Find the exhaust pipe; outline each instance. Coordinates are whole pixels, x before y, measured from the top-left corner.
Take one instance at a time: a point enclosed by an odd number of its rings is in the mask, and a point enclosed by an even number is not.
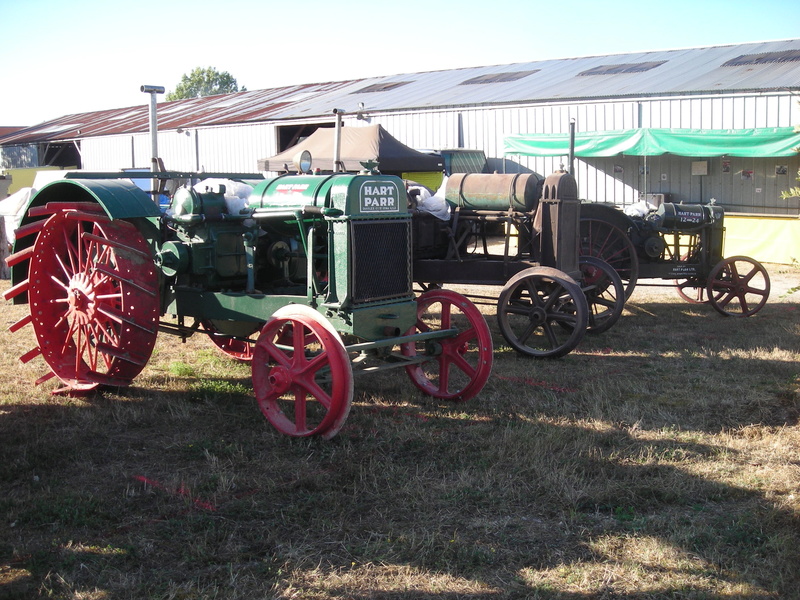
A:
[[[143,85],[139,88],[141,92],[150,94],[149,117],[149,127],[151,139],[151,172],[155,173],[159,170],[158,157],[157,124],[157,94],[163,94],[165,90],[164,86]],[[158,179],[153,179],[151,185],[151,193],[153,201],[158,204]]]

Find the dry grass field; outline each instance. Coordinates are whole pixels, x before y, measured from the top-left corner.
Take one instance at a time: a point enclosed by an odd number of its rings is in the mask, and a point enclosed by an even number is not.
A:
[[[131,388],[85,398],[51,397],[52,382],[33,386],[46,369],[37,361],[22,365],[16,357],[34,346],[29,328],[13,335],[4,329],[23,315],[27,307],[2,305],[0,316],[0,599],[387,599],[737,599],[800,599],[800,293],[800,268],[768,265],[774,283],[770,301],[756,316],[745,319],[722,318],[708,305],[688,305],[671,289],[637,287],[619,323],[606,333],[587,337],[563,359],[536,361],[506,348],[490,313],[486,317],[495,334],[495,365],[488,384],[477,398],[459,405],[423,397],[401,371],[357,379],[354,404],[344,428],[335,439],[290,439],[271,429],[254,404],[247,365],[230,361],[200,335],[187,341],[162,334],[150,362]]]

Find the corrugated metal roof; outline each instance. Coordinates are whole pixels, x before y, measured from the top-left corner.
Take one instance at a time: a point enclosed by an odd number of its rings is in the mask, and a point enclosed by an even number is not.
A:
[[[734,45],[561,59],[395,75],[344,81],[301,85],[158,103],[158,129],[202,127],[258,122],[317,118],[330,115],[333,107],[354,112],[362,101],[367,112],[376,112],[445,107],[530,103],[558,100],[596,100],[612,98],[694,94],[719,94],[756,91],[765,92],[800,88],[800,39]],[[0,145],[69,140],[99,136],[147,132],[148,128],[148,105],[65,116],[0,138]]]
[[[17,132],[25,128],[21,126],[0,126],[0,138],[9,134]]]

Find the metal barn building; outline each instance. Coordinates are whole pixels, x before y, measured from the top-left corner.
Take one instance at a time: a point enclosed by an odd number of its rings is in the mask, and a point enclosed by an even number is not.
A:
[[[467,148],[484,151],[491,170],[510,172],[533,170],[545,175],[567,163],[567,156],[520,155],[506,149],[506,139],[519,134],[568,134],[571,121],[578,133],[653,128],[707,130],[773,130],[792,139],[794,125],[800,124],[800,39],[756,43],[551,60],[397,75],[251,91],[158,104],[158,148],[167,170],[254,172],[260,159],[279,153],[316,128],[334,124],[333,108],[344,112],[343,123],[347,128],[379,123],[398,140],[415,149]],[[781,193],[794,185],[800,162],[796,152],[750,156],[730,156],[724,150],[701,156],[642,156],[622,154],[602,157],[576,157],[574,166],[581,196],[588,200],[630,205],[649,193],[676,202],[706,202],[713,198],[729,212],[781,215],[799,215],[798,198],[781,199]],[[146,96],[140,106],[65,116],[0,138],[0,157],[5,167],[76,166],[88,170],[148,169],[152,163]]]

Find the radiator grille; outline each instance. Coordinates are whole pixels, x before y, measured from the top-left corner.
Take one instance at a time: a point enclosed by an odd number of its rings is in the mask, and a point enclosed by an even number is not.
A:
[[[410,244],[410,220],[388,220],[386,221],[351,221],[352,259],[352,297],[354,303],[362,303],[399,297],[408,296],[412,291]]]

